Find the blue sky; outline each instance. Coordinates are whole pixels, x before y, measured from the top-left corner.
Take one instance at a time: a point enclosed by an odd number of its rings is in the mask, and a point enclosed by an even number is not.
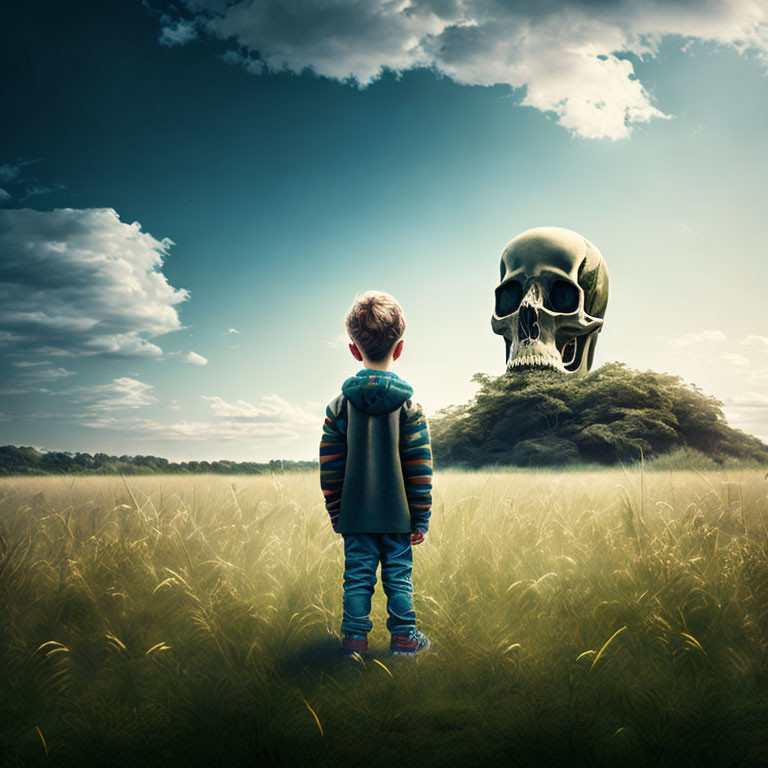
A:
[[[427,412],[471,397],[473,372],[502,373],[505,345],[489,328],[500,253],[507,242],[525,229],[543,225],[573,228],[599,246],[610,268],[610,298],[594,366],[613,360],[680,375],[724,401],[730,422],[768,440],[768,323],[765,310],[766,248],[763,233],[768,163],[765,128],[768,123],[768,13],[761,3],[614,3],[495,4],[463,2],[370,3],[370,16],[344,0],[323,6],[243,0],[226,7],[211,0],[196,0],[167,7],[138,2],[5,9],[0,38],[4,71],[18,73],[0,85],[0,442],[58,450],[162,455],[175,459],[314,458],[324,407],[357,367],[342,341],[343,317],[357,291],[383,289],[399,298],[408,319],[405,353],[394,369],[410,381]]]

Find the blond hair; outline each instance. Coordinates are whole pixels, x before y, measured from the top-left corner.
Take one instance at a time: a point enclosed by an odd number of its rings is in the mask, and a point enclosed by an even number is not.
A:
[[[405,331],[405,320],[402,307],[390,294],[379,291],[367,291],[357,296],[344,321],[348,333],[363,354],[371,361],[376,362],[384,359]]]

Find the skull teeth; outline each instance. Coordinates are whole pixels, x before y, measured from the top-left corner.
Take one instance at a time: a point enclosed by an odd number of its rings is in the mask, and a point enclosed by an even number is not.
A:
[[[508,364],[508,370],[524,368],[545,368],[560,371],[564,370],[563,362],[541,355],[524,355],[510,360]]]

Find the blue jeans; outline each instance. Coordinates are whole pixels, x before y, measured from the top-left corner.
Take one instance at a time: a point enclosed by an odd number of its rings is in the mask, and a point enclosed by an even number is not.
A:
[[[376,571],[381,560],[381,582],[387,598],[387,628],[391,634],[409,634],[415,627],[415,612],[413,607],[412,568],[412,547],[409,533],[345,533],[343,534],[345,557],[342,633],[355,636],[367,635],[373,627],[370,620],[371,602],[376,582]]]

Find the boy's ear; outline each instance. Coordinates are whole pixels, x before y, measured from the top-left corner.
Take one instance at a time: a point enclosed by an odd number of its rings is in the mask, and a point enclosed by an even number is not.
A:
[[[358,360],[358,361],[362,361],[362,355],[355,343],[350,343],[349,346],[350,351],[354,358]]]
[[[400,339],[402,340],[398,341],[394,348],[392,358],[393,360],[397,360],[401,355],[404,344],[404,340]]]

